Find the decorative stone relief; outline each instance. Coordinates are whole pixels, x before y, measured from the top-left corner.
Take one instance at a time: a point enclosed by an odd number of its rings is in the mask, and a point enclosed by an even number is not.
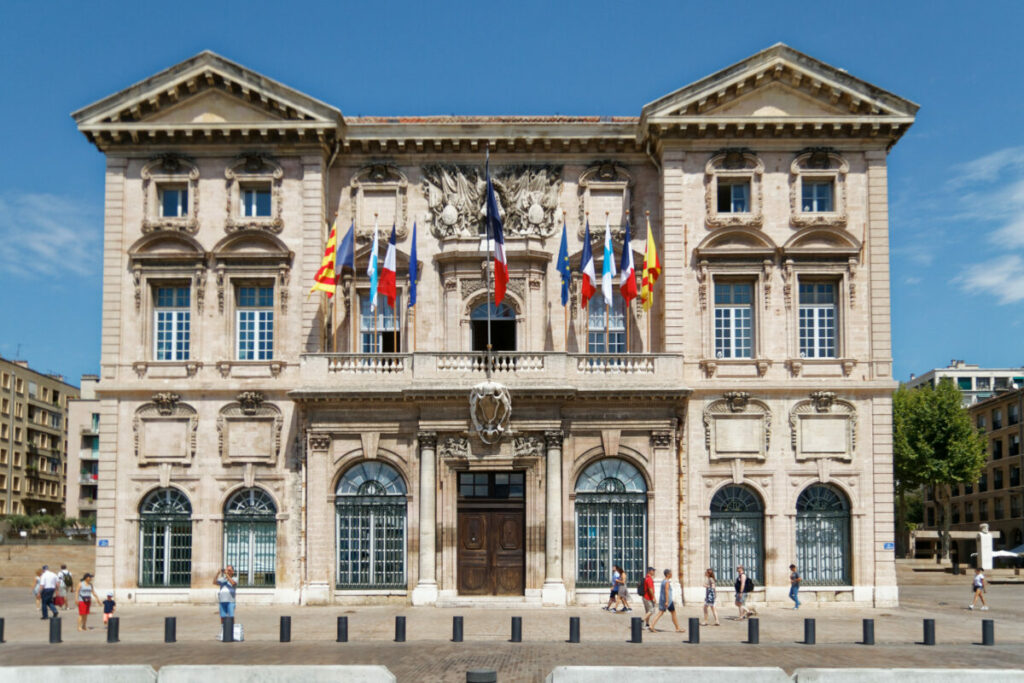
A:
[[[816,391],[811,393],[809,399],[798,402],[790,412],[791,446],[797,459],[802,460],[814,458],[831,458],[843,460],[851,460],[856,447],[857,416],[854,404],[836,397],[835,391]]]
[[[143,181],[143,213],[142,232],[146,234],[159,230],[182,231],[192,235],[198,231],[199,187],[199,170],[192,158],[174,153],[166,153],[152,158],[143,167],[140,174]],[[159,187],[166,184],[183,185],[187,187],[189,205],[187,215],[182,217],[160,217]]]
[[[550,430],[544,432],[545,445],[547,449],[561,449],[564,437],[562,430]]]
[[[470,452],[468,439],[460,436],[447,436],[442,439],[438,448],[438,453],[441,458],[469,458]]]
[[[705,179],[706,224],[708,228],[735,227],[751,227],[760,228],[763,223],[763,202],[762,179],[765,165],[751,150],[744,148],[728,148],[718,152],[709,159],[705,167]],[[725,213],[718,213],[718,192],[720,183],[730,183],[737,184],[745,182],[749,189],[749,204],[747,212]]]
[[[847,225],[846,196],[845,182],[849,167],[849,163],[832,148],[806,148],[791,162],[790,175],[790,185],[791,225],[798,228],[802,227],[819,226],[843,228]],[[805,178],[831,181],[833,186],[833,212],[816,212],[804,211],[801,205],[802,195],[802,183]]]
[[[493,381],[485,381],[476,385],[471,389],[469,397],[470,415],[475,429],[483,442],[490,445],[499,442],[508,428],[511,414],[511,396],[506,386]]]
[[[227,404],[220,410],[217,421],[218,446],[221,459],[225,464],[246,462],[253,463],[273,464],[280,450],[283,419],[280,409],[275,405],[264,402],[264,395],[257,391],[243,391],[237,395],[237,402]]]
[[[591,227],[592,236],[602,230],[595,230],[594,225],[603,228],[606,210],[612,233],[620,242],[624,237],[624,223],[627,210],[634,215],[638,215],[632,204],[632,190],[635,183],[633,178],[622,166],[609,159],[592,164],[578,178],[578,236],[583,239],[588,214],[594,218]]]
[[[706,260],[701,260],[696,274],[698,281],[698,291],[700,306],[702,310],[706,310],[708,306],[708,290],[711,279],[709,269],[709,262]]]
[[[134,448],[136,458],[140,465],[144,465],[164,462],[188,465],[196,453],[196,436],[198,425],[198,415],[194,408],[181,402],[178,394],[170,392],[162,392],[154,395],[149,403],[144,404],[136,410],[133,421]]]
[[[247,229],[264,230],[277,234],[283,230],[282,207],[282,184],[284,172],[279,163],[270,155],[262,152],[248,152],[239,155],[225,170],[226,186],[226,212],[225,231],[229,233]],[[271,216],[243,216],[241,209],[241,192],[244,184],[258,184],[269,187],[271,192]]]
[[[201,316],[204,307],[207,277],[207,271],[205,267],[197,267],[193,274],[192,283],[195,293],[197,311]]]
[[[794,267],[794,261],[788,258],[783,264],[782,270],[784,303],[786,309],[791,309],[793,300],[792,294],[793,288],[793,284],[795,280]]]
[[[669,448],[673,446],[675,441],[675,433],[672,431],[652,431],[650,437],[650,443],[653,448]]]
[[[438,438],[436,432],[428,432],[424,431],[417,434],[417,439],[421,450],[427,449],[431,450],[436,449]]]
[[[330,435],[318,434],[312,434],[308,436],[309,450],[314,451],[327,451],[331,448],[332,439]]]
[[[764,459],[770,447],[771,435],[771,411],[765,402],[750,398],[748,392],[727,392],[722,399],[710,403],[703,412],[703,422],[705,430],[705,446],[709,459],[742,458]]]
[[[514,457],[543,457],[545,454],[545,442],[542,437],[533,435],[528,435],[524,436],[518,436],[513,439],[513,453]]]
[[[466,299],[476,292],[487,289],[487,281],[483,278],[461,278],[459,281],[460,296],[464,299]],[[506,290],[518,296],[520,300],[525,300],[526,296],[526,282],[525,278],[510,278]],[[509,304],[514,306],[513,302],[509,301]]]
[[[350,196],[351,220],[356,227],[356,239],[360,242],[370,242],[373,238],[373,229],[376,221],[386,240],[391,224],[395,225],[397,239],[404,240],[408,235],[408,178],[398,167],[391,164],[372,164],[362,168],[353,177],[350,183]]]

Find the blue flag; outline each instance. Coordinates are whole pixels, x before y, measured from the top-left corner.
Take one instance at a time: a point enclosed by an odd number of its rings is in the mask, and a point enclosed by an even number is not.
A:
[[[557,265],[556,268],[561,276],[561,302],[563,307],[569,304],[570,288],[571,275],[569,258],[567,240],[567,231],[565,222],[563,220],[563,229]]]
[[[348,266],[355,272],[354,241],[354,222],[353,222],[338,248],[336,258],[335,270],[337,274],[341,274],[343,267]]]
[[[409,284],[408,305],[409,309],[416,305],[417,283],[418,270],[417,257],[417,227],[414,221],[408,273],[409,271]]]

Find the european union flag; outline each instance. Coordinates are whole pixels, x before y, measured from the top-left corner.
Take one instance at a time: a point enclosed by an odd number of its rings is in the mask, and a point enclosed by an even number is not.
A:
[[[561,276],[561,300],[563,307],[568,305],[570,288],[571,275],[567,241],[567,231],[565,222],[563,220],[563,229],[557,265],[556,267]]]
[[[412,243],[410,252],[409,271],[409,283],[408,306],[410,308],[414,307],[416,303],[417,283],[418,274],[417,251],[417,227],[415,221],[412,236]]]

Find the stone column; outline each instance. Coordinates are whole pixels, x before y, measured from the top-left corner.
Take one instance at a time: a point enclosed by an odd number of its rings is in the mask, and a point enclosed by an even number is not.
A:
[[[438,596],[438,587],[436,581],[436,542],[435,538],[436,520],[436,454],[437,434],[433,432],[418,432],[420,466],[419,485],[419,548],[418,552],[419,562],[419,575],[418,582],[412,593],[412,605],[436,604]]]
[[[545,552],[545,579],[542,590],[542,601],[544,605],[566,606],[567,597],[562,574],[562,479],[561,475],[562,461],[562,447],[563,433],[559,430],[545,432],[547,470],[546,477],[545,518],[546,523],[545,534],[546,541]]]
[[[330,494],[328,471],[333,438],[330,434],[310,433],[307,438],[307,446],[305,468],[305,539],[303,551],[305,555],[305,581],[303,603],[309,605],[328,605],[331,599],[335,561],[333,554],[336,550],[333,535],[333,525],[329,521],[334,513],[333,506],[326,503]]]

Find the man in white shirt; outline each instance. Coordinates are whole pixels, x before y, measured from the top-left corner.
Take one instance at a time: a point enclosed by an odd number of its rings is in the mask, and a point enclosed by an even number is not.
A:
[[[58,579],[57,574],[49,570],[48,566],[44,565],[42,574],[40,578],[42,619],[47,619],[47,609],[52,610],[52,617],[58,617],[58,611],[54,603],[54,595],[58,585]]]

